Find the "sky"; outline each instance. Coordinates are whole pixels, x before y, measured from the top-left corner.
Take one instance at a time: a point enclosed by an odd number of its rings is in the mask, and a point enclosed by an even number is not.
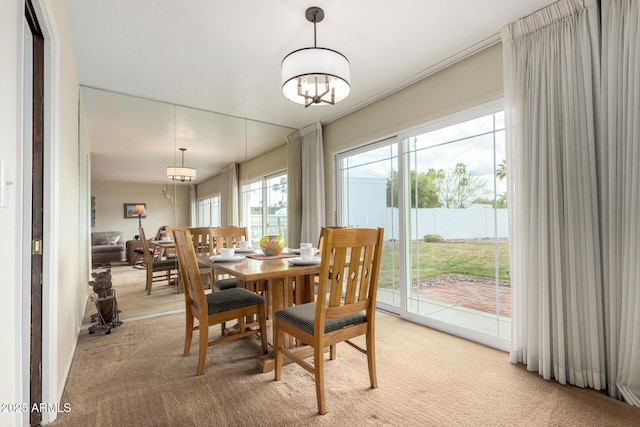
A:
[[[409,138],[410,150],[416,152],[418,156],[412,156],[410,167],[424,173],[430,168],[447,170],[455,168],[456,163],[464,163],[467,167],[467,171],[472,171],[486,180],[492,189],[496,166],[505,158],[504,129],[504,114],[499,112],[418,135]],[[394,144],[351,156],[348,160],[349,174],[353,177],[378,177],[386,179],[389,175],[392,168],[396,168],[397,148]],[[506,191],[506,180],[496,180],[496,193],[500,194]],[[493,154],[494,134],[496,148],[494,160]]]

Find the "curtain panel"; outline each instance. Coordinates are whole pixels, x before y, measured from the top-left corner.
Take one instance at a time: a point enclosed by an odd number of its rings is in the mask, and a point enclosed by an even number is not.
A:
[[[197,222],[198,207],[197,204],[197,192],[196,185],[191,184],[189,187],[189,223],[192,228],[198,225]]]
[[[288,190],[287,193],[287,220],[288,224],[287,229],[287,246],[294,248],[299,247],[302,224],[302,195],[301,146],[300,131],[296,131],[287,137],[288,158],[287,173]]]
[[[220,191],[221,195],[220,199],[221,219],[221,226],[237,226],[239,223],[239,214],[238,216],[239,202],[238,175],[238,166],[236,163],[232,163],[225,168],[221,174],[221,180]]]
[[[636,406],[640,406],[640,251],[640,120],[640,6],[638,0],[606,0],[601,2],[602,54],[602,115],[599,154],[600,197],[601,201],[605,300],[604,308],[607,337],[607,378],[609,394],[614,397],[618,397]]]
[[[639,114],[638,2],[627,0],[562,0],[504,28],[502,32],[504,61],[507,168],[513,310],[511,362],[525,364],[529,370],[538,371],[544,378],[596,389],[607,389],[609,395],[637,405],[640,394],[640,297],[638,293],[640,270],[637,265],[640,236],[638,227],[639,161]]]
[[[326,225],[325,218],[325,199],[324,156],[322,131],[322,127],[320,123],[316,122],[301,129],[301,145],[302,199],[302,214],[301,241],[314,243],[319,241],[320,230],[322,226]]]

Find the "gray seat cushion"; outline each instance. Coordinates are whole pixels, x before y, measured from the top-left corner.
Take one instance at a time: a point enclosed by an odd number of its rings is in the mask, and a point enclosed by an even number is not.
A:
[[[214,283],[214,287],[215,287],[220,290],[226,290],[234,288],[238,287],[237,286],[237,279],[235,278],[226,278],[228,279],[224,279],[216,280]]]
[[[173,268],[177,269],[179,268],[178,259],[174,257],[169,259],[154,261],[153,263],[153,267],[156,268]],[[199,262],[197,266],[201,269],[208,269],[211,268],[207,265]]]
[[[92,246],[92,253],[96,254],[97,253],[116,253],[123,252],[124,250],[124,246],[120,245],[101,245],[97,246]]]
[[[206,295],[208,306],[208,313],[213,314],[259,304],[264,304],[264,298],[252,292],[242,288],[235,288],[233,289],[229,289],[224,292],[213,292]]]
[[[314,334],[314,324],[316,303],[308,303],[283,309],[275,313],[276,318],[286,322],[312,335]],[[366,315],[364,311],[350,316],[336,319],[326,319],[324,329],[325,333],[335,331],[350,326],[366,322]]]
[[[173,268],[177,269],[178,267],[178,263],[177,259],[168,259],[166,260],[162,260],[154,261],[153,263],[153,267],[156,268]]]

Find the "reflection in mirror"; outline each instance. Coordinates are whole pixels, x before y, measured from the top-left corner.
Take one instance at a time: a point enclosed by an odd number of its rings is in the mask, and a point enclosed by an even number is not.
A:
[[[251,120],[87,87],[81,87],[81,114],[82,128],[91,153],[91,195],[95,202],[95,223],[91,232],[114,231],[121,233],[125,244],[125,262],[111,262],[111,272],[122,320],[148,315],[184,309],[184,296],[176,293],[176,284],[165,281],[154,282],[151,295],[146,294],[146,267],[131,254],[128,248],[139,247],[138,218],[123,218],[122,209],[124,203],[145,203],[147,215],[140,219],[148,240],[160,237],[159,230],[166,226],[197,226],[197,216],[191,213],[199,198],[210,197],[215,194],[217,176],[223,168],[234,162],[241,164],[285,143],[291,128]],[[186,148],[184,164],[197,170],[197,178],[191,182],[175,181],[167,178],[166,167],[181,164],[180,148]],[[88,305],[84,323],[90,323],[90,317],[96,310]]]

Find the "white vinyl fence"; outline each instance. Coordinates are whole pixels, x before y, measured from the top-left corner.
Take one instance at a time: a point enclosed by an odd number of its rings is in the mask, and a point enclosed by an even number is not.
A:
[[[507,208],[494,209],[485,205],[476,205],[469,208],[463,209],[432,208],[418,209],[411,209],[411,223],[418,226],[411,231],[412,239],[422,240],[426,234],[438,234],[445,240],[458,239],[508,238]],[[397,208],[384,208],[382,209],[365,209],[350,212],[348,226],[359,227],[372,227],[383,226],[385,230],[385,240],[399,239],[399,212]]]

